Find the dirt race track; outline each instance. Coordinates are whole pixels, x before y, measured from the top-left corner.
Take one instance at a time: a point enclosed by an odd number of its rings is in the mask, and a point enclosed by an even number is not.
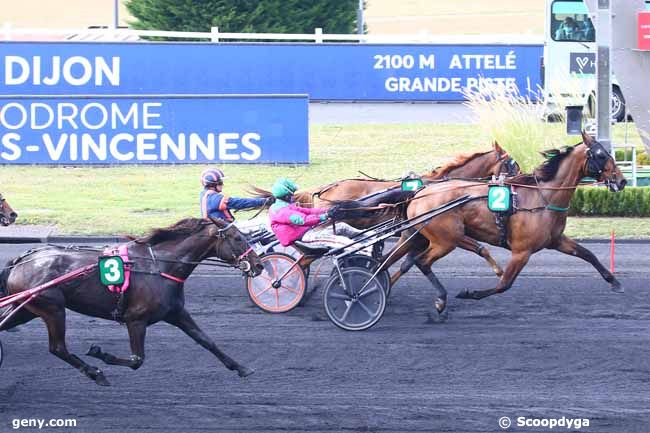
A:
[[[305,306],[285,315],[266,315],[252,307],[235,272],[216,276],[201,270],[186,283],[187,305],[199,324],[234,358],[257,371],[253,376],[242,380],[181,332],[163,323],[150,328],[147,337],[147,359],[139,371],[112,366],[103,368],[113,386],[101,388],[47,352],[47,334],[41,321],[34,321],[13,333],[0,333],[6,356],[0,371],[0,432],[37,430],[12,430],[13,419],[76,418],[77,428],[42,428],[54,432],[161,432],[170,433],[212,431],[348,431],[499,432],[498,418],[509,416],[513,424],[508,431],[568,431],[622,433],[647,433],[650,429],[650,302],[647,271],[650,244],[619,245],[617,273],[627,292],[615,295],[588,264],[552,251],[535,255],[510,292],[478,302],[452,298],[448,323],[435,325],[424,323],[433,292],[423,277],[413,272],[396,286],[385,315],[378,325],[365,333],[342,332],[325,319],[319,293]],[[81,356],[93,342],[118,355],[129,354],[125,327],[71,313],[68,317],[68,342],[71,350]],[[453,296],[463,288],[490,288],[495,280],[480,259],[457,251],[434,268]],[[589,419],[589,426],[581,429],[516,427],[517,417],[564,418]],[[607,244],[587,244],[603,262],[608,260]],[[3,245],[0,259],[5,259],[28,247]],[[506,253],[495,251],[499,263],[505,263]]]

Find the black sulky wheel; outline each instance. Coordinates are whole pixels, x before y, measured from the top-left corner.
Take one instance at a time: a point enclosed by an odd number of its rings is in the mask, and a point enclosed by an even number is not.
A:
[[[354,254],[342,259],[341,268],[358,267],[364,268],[374,273],[380,265],[380,262],[374,258],[367,255],[359,254]],[[377,277],[381,283],[386,294],[387,299],[390,295],[391,291],[390,276],[388,270],[384,270],[377,275]],[[333,269],[330,275],[334,275],[338,270]]]
[[[337,271],[328,279],[324,290],[323,299],[325,310],[330,320],[339,328],[350,331],[359,331],[368,329],[373,326],[381,319],[386,307],[386,295],[383,285],[378,277],[374,277],[372,272],[362,267],[345,267],[340,269],[344,282]]]

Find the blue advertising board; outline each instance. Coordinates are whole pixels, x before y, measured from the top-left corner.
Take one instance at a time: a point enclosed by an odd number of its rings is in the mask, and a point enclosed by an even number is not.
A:
[[[60,43],[0,42],[0,95],[120,94],[124,95],[151,94],[300,94],[307,93],[312,100],[463,101],[463,88],[475,88],[487,81],[501,83],[511,88],[515,86],[524,94],[537,91],[541,83],[540,65],[543,49],[541,45],[465,45],[319,44],[104,43]]]
[[[0,164],[128,164],[147,163],[151,164],[224,162],[235,163],[305,163],[309,162],[308,145],[308,95],[227,95],[107,96],[93,95],[86,97],[0,97]]]

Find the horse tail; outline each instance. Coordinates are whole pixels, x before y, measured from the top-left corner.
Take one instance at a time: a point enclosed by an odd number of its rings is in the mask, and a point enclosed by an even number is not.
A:
[[[402,213],[404,206],[416,193],[412,191],[402,191],[401,188],[391,188],[387,190],[377,193],[373,193],[358,200],[348,200],[334,201],[330,204],[337,207],[335,217],[342,219],[381,218],[387,216],[395,216]]]
[[[294,198],[298,204],[303,207],[313,207],[313,199],[312,194],[304,191],[299,191],[294,194]],[[247,193],[251,195],[255,198],[262,198],[267,199],[274,196],[271,192],[255,186],[251,184],[247,190]]]
[[[266,199],[271,197],[273,196],[271,192],[255,186],[251,184],[247,190],[247,193],[251,194],[254,198],[262,198]]]
[[[375,206],[359,200],[341,200],[337,201],[332,201],[329,203],[334,210],[334,220],[353,220],[369,218],[373,219],[382,217],[393,211],[392,207],[385,207]]]

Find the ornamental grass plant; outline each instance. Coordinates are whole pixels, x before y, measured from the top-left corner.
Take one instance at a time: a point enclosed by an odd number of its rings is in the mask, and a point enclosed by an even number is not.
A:
[[[463,93],[467,100],[464,105],[471,109],[476,118],[477,124],[484,138],[490,141],[496,140],[519,164],[523,172],[530,173],[545,159],[538,153],[544,150],[563,146],[567,140],[563,127],[550,128],[546,120],[547,114],[547,103],[545,94],[540,88],[536,92],[530,91],[524,95],[517,89],[510,88],[500,84],[485,82],[480,88],[465,90]],[[560,106],[560,112],[564,113],[564,107],[575,102],[576,97],[567,97],[557,102]],[[558,121],[564,123],[564,117],[561,113],[556,116]]]

